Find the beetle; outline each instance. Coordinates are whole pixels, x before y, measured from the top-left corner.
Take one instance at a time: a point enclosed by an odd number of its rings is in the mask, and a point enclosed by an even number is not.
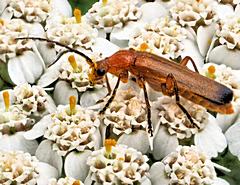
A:
[[[118,77],[118,80],[109,99],[104,107],[100,112],[102,115],[115,97],[120,81],[127,84],[129,73],[135,76],[138,84],[144,91],[144,95],[147,108],[148,128],[149,133],[153,135],[151,120],[151,110],[145,83],[148,83],[154,90],[159,91],[168,96],[175,96],[176,103],[179,107],[186,115],[192,125],[198,127],[194,122],[185,108],[180,103],[180,96],[181,96],[212,111],[224,114],[230,114],[234,112],[231,102],[233,95],[233,91],[229,88],[207,77],[200,75],[192,58],[187,56],[179,63],[174,62],[165,58],[147,52],[139,51],[132,49],[118,51],[111,56],[99,61],[95,63],[87,56],[79,51],[64,45],[58,42],[42,38],[30,37],[17,39],[30,39],[51,42],[66,48],[68,50],[63,52],[58,56],[61,56],[67,52],[73,52],[85,57],[91,69],[91,73],[89,75],[90,81],[95,82],[103,78],[108,72]],[[191,62],[195,70],[195,71],[189,70],[186,66],[189,61]],[[57,60],[61,57],[58,57]]]

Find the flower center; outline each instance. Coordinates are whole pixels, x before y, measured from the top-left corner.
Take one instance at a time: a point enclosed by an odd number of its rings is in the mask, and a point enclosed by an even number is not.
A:
[[[76,20],[77,23],[81,23],[81,10],[76,8],[74,10],[74,16]]]
[[[72,185],[80,185],[81,184],[79,180],[75,180],[77,181],[74,181]]]
[[[144,44],[143,42],[140,46],[140,51],[145,51],[149,48],[148,44],[144,42]]]
[[[4,20],[0,18],[0,25],[4,26],[2,25],[4,25]]]
[[[74,96],[70,96],[69,99],[70,110],[70,114],[72,115],[76,113],[76,97]]]
[[[107,157],[107,158],[111,158],[112,148],[114,146],[116,146],[116,141],[113,139],[106,139],[105,142],[105,153]]]
[[[7,91],[3,92],[3,96],[5,107],[6,113],[9,109],[10,105],[10,98],[9,93],[10,92]]]

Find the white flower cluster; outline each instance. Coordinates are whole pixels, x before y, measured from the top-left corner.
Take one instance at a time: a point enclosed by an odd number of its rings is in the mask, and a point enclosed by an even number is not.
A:
[[[100,120],[97,117],[96,113],[90,110],[84,109],[77,105],[74,113],[72,114],[68,104],[67,106],[59,105],[56,112],[51,114],[51,122],[48,126],[47,130],[45,132],[44,137],[49,140],[54,142],[53,146],[53,150],[57,151],[59,155],[64,156],[70,151],[75,149],[79,151],[83,151],[86,149],[93,149],[95,145],[94,135],[100,124]]]
[[[156,20],[151,23],[145,25],[144,29],[136,31],[134,33],[131,37],[129,41],[129,47],[134,48],[138,50],[142,50],[153,53],[158,55],[162,55],[168,58],[172,58],[174,59],[180,56],[182,51],[183,51],[184,47],[181,41],[186,38],[186,33],[185,29],[178,25],[176,21],[170,19],[172,18],[169,17],[166,17]]]
[[[7,10],[7,11],[12,12],[14,17],[17,18],[21,18],[27,21],[28,22],[44,22],[47,18],[48,17],[51,10],[51,6],[50,4],[51,0],[33,0],[35,1],[29,0],[11,0],[8,5]]]
[[[79,56],[76,56],[75,59],[77,65],[75,70],[73,67],[69,62],[64,62],[61,67],[60,72],[59,78],[70,82],[72,87],[78,90],[78,92],[85,92],[85,91],[94,87],[95,88],[99,88],[103,87],[103,84],[94,84],[93,86],[89,80],[89,74],[91,70],[87,64],[85,59]]]
[[[145,176],[149,169],[149,165],[147,163],[148,159],[147,156],[143,155],[139,152],[132,148],[129,148],[125,145],[117,145],[112,147],[110,156],[107,156],[105,148],[92,152],[91,156],[88,158],[87,163],[90,167],[91,179],[99,184],[114,184],[118,185],[123,184],[130,184],[132,185],[136,183],[140,183]]]
[[[129,134],[135,130],[139,130],[141,129],[146,130],[147,125],[146,110],[146,106],[145,101],[143,101],[135,91],[131,89],[127,89],[129,90],[119,90],[119,91],[116,97],[104,114],[104,124],[108,125],[110,124],[113,128],[113,132],[117,135],[119,135],[123,133]]]
[[[20,151],[10,152],[6,152],[0,151],[0,183],[6,185],[14,184],[18,185],[22,185],[26,184],[30,185],[34,185],[37,183],[36,179],[39,175],[39,173],[37,167],[38,161],[36,157],[32,157],[30,154]]]
[[[57,23],[53,23],[54,26],[49,26],[49,27],[46,33],[48,38],[48,39],[56,41],[72,47],[76,49],[77,48],[79,48],[90,49],[95,42],[95,40],[98,34],[98,31],[94,28],[93,28],[88,24],[84,22],[80,23],[77,23],[73,21],[64,21]],[[56,50],[58,50],[58,51],[62,49],[61,47],[55,46]]]
[[[218,19],[216,13],[214,9],[214,5],[215,1],[211,0],[178,0],[175,4],[170,10],[172,17],[176,20],[183,26],[195,26],[201,24],[209,25],[213,22],[214,22]]]
[[[224,17],[226,18],[221,19],[219,23],[216,31],[216,35],[219,37],[219,41],[222,45],[226,44],[227,48],[230,49],[240,49],[240,15],[236,13],[235,14]]]
[[[18,55],[27,50],[30,50],[32,47],[31,41],[21,40],[15,40],[15,38],[22,37],[27,37],[28,35],[28,29],[29,25],[22,20],[20,19],[14,19],[10,20],[0,19],[0,59],[5,62],[7,61],[7,58],[12,58]]]
[[[29,116],[30,115],[38,116],[42,114],[46,109],[47,103],[47,94],[44,90],[44,89],[38,86],[32,86],[28,84],[21,84],[23,85],[16,86],[13,91],[14,97],[14,104],[25,114]]]
[[[166,157],[163,161],[163,163],[165,166],[165,171],[168,177],[170,178],[169,185],[176,185],[174,184],[183,185],[193,185],[191,184],[208,185],[213,184],[213,182],[216,177],[216,173],[213,164],[210,159],[208,159],[206,155],[198,150],[197,147],[193,146],[189,147],[190,146],[180,146],[177,148],[177,152],[173,152]]]
[[[86,18],[87,18],[90,24],[97,28],[103,29],[104,28],[107,32],[111,32],[110,31],[113,27],[120,28],[129,21],[134,21],[138,20],[141,16],[141,13],[138,7],[136,6],[138,2],[137,0],[124,0],[120,1],[116,0],[106,0],[102,2],[100,1],[94,4],[91,9],[90,8],[87,14],[86,13]]]
[[[0,109],[0,135],[8,134],[9,135],[13,134],[16,132],[21,131],[25,131],[31,128],[35,122],[34,120],[26,117],[26,115],[21,112],[17,107],[13,106],[11,106],[8,111],[4,110],[5,109]]]
[[[233,90],[234,97],[233,101],[238,102],[240,103],[240,83],[239,70],[234,70],[230,67],[227,67],[227,66],[223,64],[219,65],[212,63],[208,63],[203,66],[201,74],[213,79],[218,82],[225,85]],[[213,67],[215,71],[212,73],[209,72],[209,68],[210,68]]]
[[[57,180],[58,179],[50,179],[50,183],[49,181],[48,185],[84,185],[84,183],[83,183],[79,180],[77,180],[71,177],[64,177],[66,178],[61,178]]]
[[[187,110],[194,122],[201,129],[199,129],[190,122],[186,115],[178,106],[175,101],[175,99],[168,97],[160,97],[154,104],[154,106],[156,106],[158,116],[160,117],[159,122],[167,127],[170,134],[171,135],[175,135],[180,139],[189,138],[202,130],[206,126],[208,119],[208,117],[207,110],[201,106],[193,103],[183,98],[181,98],[181,105]]]

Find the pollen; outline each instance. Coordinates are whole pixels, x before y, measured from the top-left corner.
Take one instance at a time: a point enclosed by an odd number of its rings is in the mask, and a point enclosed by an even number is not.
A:
[[[112,151],[112,147],[115,146],[116,146],[116,140],[112,139],[107,139],[105,140],[105,144],[106,154],[109,156],[110,155]]]
[[[215,66],[212,65],[208,67],[208,73],[213,74],[214,74],[216,70]]]
[[[78,70],[78,66],[75,58],[74,55],[70,55],[68,58],[68,60],[74,71],[75,72],[79,71]]]
[[[144,42],[144,44],[143,42],[140,46],[140,51],[145,51],[149,48],[148,44]]]
[[[5,106],[5,110],[8,111],[10,106],[10,98],[9,93],[10,92],[7,91],[3,92],[3,97]]]
[[[80,185],[81,184],[79,180],[75,180],[77,181],[74,181],[72,185]]]
[[[108,3],[108,0],[102,0],[102,4],[105,5]]]
[[[2,25],[4,25],[4,20],[0,18],[0,25],[4,26]]]
[[[71,115],[75,114],[76,110],[76,97],[74,96],[70,96],[69,98],[70,112]]]
[[[76,20],[77,23],[81,23],[81,10],[76,8],[74,10],[74,16]]]

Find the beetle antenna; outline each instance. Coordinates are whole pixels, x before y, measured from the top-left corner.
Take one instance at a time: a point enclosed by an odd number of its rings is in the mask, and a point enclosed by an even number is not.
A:
[[[92,61],[90,57],[89,57],[83,53],[77,50],[72,48],[57,41],[53,41],[45,38],[37,37],[21,37],[19,38],[15,38],[15,40],[25,40],[29,39],[34,40],[45,41],[49,43],[52,43],[67,49],[70,53],[71,52],[75,53],[85,58],[87,63],[92,67],[94,68],[95,66],[94,62]],[[55,60],[54,64],[56,62]],[[65,55],[65,52],[64,53]],[[59,57],[58,58],[59,60]]]

